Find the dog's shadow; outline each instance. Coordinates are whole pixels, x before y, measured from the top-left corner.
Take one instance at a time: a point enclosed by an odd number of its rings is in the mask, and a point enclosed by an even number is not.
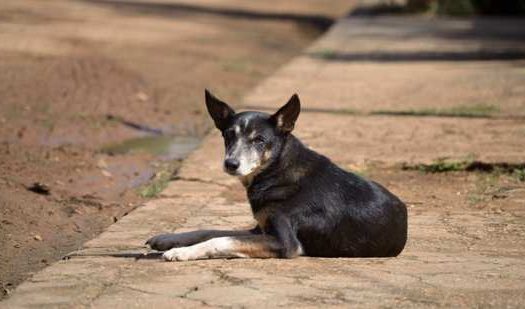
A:
[[[150,260],[161,259],[163,252],[150,252],[146,253],[116,253],[108,254],[108,256],[119,258],[131,258],[137,260]]]
[[[110,257],[130,259],[134,259],[135,261],[142,260],[161,260],[163,252],[149,252],[145,253],[141,252],[123,252],[121,253],[91,253],[93,254],[85,253],[87,254],[81,253],[74,253],[66,256],[62,259],[67,260],[72,258],[87,257]]]

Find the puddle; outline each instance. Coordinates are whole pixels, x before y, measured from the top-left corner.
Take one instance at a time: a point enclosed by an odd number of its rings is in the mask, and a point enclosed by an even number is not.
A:
[[[112,155],[116,155],[132,153],[146,153],[154,155],[163,160],[178,160],[183,159],[196,148],[200,145],[200,139],[194,137],[157,135],[155,136],[147,136],[129,139],[121,142],[104,146],[101,150],[104,153]]]

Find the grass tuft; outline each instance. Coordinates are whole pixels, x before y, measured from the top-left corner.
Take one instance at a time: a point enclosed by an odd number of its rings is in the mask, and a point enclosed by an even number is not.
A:
[[[169,182],[180,166],[181,162],[179,161],[174,161],[163,166],[155,173],[150,182],[139,188],[138,192],[141,197],[146,198],[153,198],[158,197],[161,192],[168,186]]]
[[[525,181],[525,167],[521,168],[518,168],[513,171],[512,175],[517,179],[522,182]]]
[[[497,106],[485,104],[476,104],[472,105],[465,105],[459,106],[443,109],[435,109],[433,108],[416,110],[396,111],[382,111],[382,110],[371,112],[372,115],[390,115],[413,116],[425,116],[448,117],[478,118],[484,118],[492,116],[495,113],[499,111],[499,109]]]
[[[331,60],[335,58],[337,54],[338,53],[334,50],[330,49],[321,49],[313,54],[315,57],[326,60]]]
[[[515,164],[503,162],[497,163],[487,163],[470,159],[464,160],[451,160],[444,158],[434,160],[434,162],[430,164],[403,165],[402,170],[416,170],[428,173],[461,172],[460,171],[476,172],[489,173],[495,175],[508,174],[520,181],[525,181],[525,163],[519,163]]]
[[[430,164],[420,164],[416,165],[415,169],[425,172],[430,173],[439,173],[448,172],[461,171],[465,171],[472,162],[466,161],[456,161],[444,159],[437,159],[434,163]],[[409,169],[411,168],[406,168]]]

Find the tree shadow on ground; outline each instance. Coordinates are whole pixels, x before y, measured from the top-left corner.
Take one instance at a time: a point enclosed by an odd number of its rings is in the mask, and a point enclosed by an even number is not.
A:
[[[362,61],[385,62],[406,62],[429,61],[484,61],[507,60],[516,60],[525,59],[525,52],[517,51],[482,51],[448,52],[432,52],[426,51],[404,52],[382,52],[346,53],[332,52],[328,53],[320,52],[315,52],[311,53],[311,57],[333,61]]]
[[[346,36],[348,44],[340,48],[320,50],[309,53],[312,57],[332,61],[365,61],[388,62],[434,61],[477,61],[518,60],[525,59],[525,19],[509,18],[495,18],[489,17],[466,19],[437,18],[433,19],[414,17],[384,16],[380,18],[372,17],[350,17],[343,21],[336,29],[341,36]],[[362,45],[366,46],[366,42],[372,42],[375,47],[365,51],[358,49]],[[406,49],[412,45],[415,48]]]
[[[151,2],[134,2],[122,0],[79,0],[82,1],[112,7],[119,11],[124,12],[166,16],[186,16],[195,14],[221,16],[226,17],[243,19],[255,21],[277,21],[292,22],[310,26],[324,32],[333,24],[334,20],[326,16],[313,14],[283,13],[266,12],[232,8],[209,7],[198,5],[175,3]]]

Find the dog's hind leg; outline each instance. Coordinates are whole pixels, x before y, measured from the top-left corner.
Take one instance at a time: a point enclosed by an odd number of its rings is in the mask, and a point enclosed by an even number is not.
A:
[[[146,243],[148,245],[154,250],[163,251],[174,248],[185,247],[189,246],[215,238],[222,237],[245,236],[259,234],[261,230],[257,227],[250,230],[200,230],[182,233],[173,233],[157,235],[149,239]]]
[[[184,261],[209,258],[270,258],[279,257],[282,251],[282,246],[273,236],[267,235],[252,235],[250,236],[235,236],[214,238],[192,246],[187,247],[175,248],[164,252],[163,258],[168,261]]]

